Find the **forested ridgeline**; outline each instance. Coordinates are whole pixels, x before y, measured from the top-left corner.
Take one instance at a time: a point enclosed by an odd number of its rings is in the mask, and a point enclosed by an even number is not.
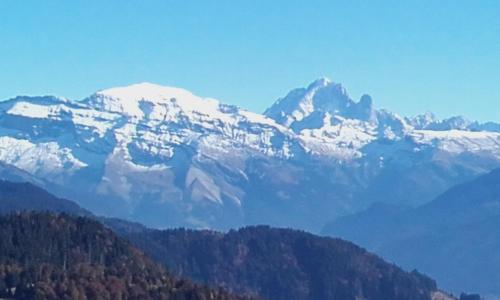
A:
[[[0,217],[0,298],[27,299],[187,299],[241,299],[218,289],[213,289],[184,280],[175,278],[147,258],[139,251],[94,220],[83,217],[75,217],[67,215],[56,215],[45,213],[18,213]]]
[[[428,300],[437,289],[436,284],[433,280],[415,271],[408,273],[355,245],[344,240],[316,236],[302,231],[272,228],[267,226],[258,226],[236,230],[232,230],[227,233],[179,229],[173,230],[148,230],[141,232],[122,233],[149,256],[168,267],[171,271],[203,283],[220,286],[241,293],[256,293],[266,299],[326,299],[415,300]]]

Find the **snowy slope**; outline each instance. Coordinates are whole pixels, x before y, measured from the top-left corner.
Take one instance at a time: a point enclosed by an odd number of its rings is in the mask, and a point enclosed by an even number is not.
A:
[[[342,86],[327,79],[319,79],[305,88],[295,89],[279,100],[262,115],[212,99],[199,97],[183,89],[143,83],[100,91],[80,101],[51,97],[19,97],[0,103],[0,162],[15,167],[52,184],[51,191],[62,196],[73,198],[94,212],[130,218],[156,227],[181,226],[226,228],[256,223],[267,223],[315,230],[334,217],[362,209],[380,197],[375,192],[391,188],[393,192],[387,201],[398,201],[412,189],[412,196],[404,199],[409,206],[425,202],[451,185],[487,171],[500,163],[500,134],[493,123],[461,122],[457,119],[440,121],[432,117],[405,118],[391,112],[375,109],[371,98],[365,94],[358,102],[351,99]],[[423,183],[426,178],[433,178],[433,184]]]
[[[263,114],[279,123],[289,127],[297,134],[303,145],[314,153],[324,156],[333,155],[337,158],[342,159],[358,158],[367,154],[363,149],[366,145],[383,140],[397,141],[405,139],[416,145],[417,149],[427,146],[432,146],[438,149],[460,153],[470,151],[476,152],[481,151],[488,152],[497,158],[500,154],[499,143],[500,134],[494,130],[487,131],[483,128],[496,128],[494,123],[485,124],[469,121],[463,117],[454,117],[444,120],[438,120],[433,114],[429,113],[412,118],[406,118],[387,111],[374,109],[371,97],[367,95],[362,96],[359,102],[352,100],[342,86],[327,79],[323,78],[314,82],[307,87],[293,90],[286,96],[281,98]]]

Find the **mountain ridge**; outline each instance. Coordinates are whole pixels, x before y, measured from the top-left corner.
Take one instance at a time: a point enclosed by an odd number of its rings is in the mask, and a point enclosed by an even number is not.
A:
[[[180,229],[162,230],[147,230],[123,235],[157,261],[177,274],[190,277],[200,283],[218,285],[237,293],[255,294],[266,299],[385,299],[433,299],[439,292],[433,280],[415,271],[409,273],[403,271],[396,266],[388,264],[371,254],[349,242],[337,239],[319,237],[306,232],[282,228],[271,228],[267,226],[252,226],[223,233],[204,230],[200,231]],[[448,296],[442,299],[454,299]]]
[[[181,226],[224,229],[262,223],[278,226],[288,226],[317,231],[332,218],[359,211],[382,199],[372,199],[373,192],[385,189],[396,180],[399,184],[387,200],[390,204],[401,200],[416,186],[423,186],[422,177],[432,177],[433,181],[406,198],[406,205],[413,206],[429,201],[449,187],[500,166],[500,132],[490,131],[416,129],[407,119],[391,112],[374,109],[371,97],[363,96],[359,102],[352,101],[342,86],[324,78],[306,87],[290,93],[275,104],[275,111],[280,111],[279,104],[305,101],[316,105],[298,120],[286,125],[281,121],[209,98],[198,97],[186,90],[145,83],[100,91],[80,101],[51,97],[20,97],[0,103],[0,162],[23,171],[35,180],[47,181],[46,187],[58,196],[75,199],[83,207],[99,214],[120,217],[145,223],[151,227]],[[293,101],[284,100],[292,94]]]

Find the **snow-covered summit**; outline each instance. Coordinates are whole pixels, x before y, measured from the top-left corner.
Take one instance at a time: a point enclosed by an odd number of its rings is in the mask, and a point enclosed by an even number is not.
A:
[[[472,131],[479,131],[500,132],[500,124],[493,122],[481,123],[476,121],[472,121],[467,118],[463,116],[455,116],[444,119],[439,119],[432,113],[429,112],[422,115],[418,115],[414,117],[410,118],[406,118],[406,121],[417,130],[447,131],[451,130]]]
[[[154,105],[159,105],[175,107],[185,112],[204,111],[217,111],[219,104],[218,100],[207,98],[201,98],[184,89],[173,87],[162,86],[150,83],[140,83],[127,86],[107,89],[99,91],[83,101],[83,103],[100,110],[120,113],[132,117],[142,118],[147,114],[145,106],[148,103]]]
[[[333,83],[334,82],[330,79],[326,77],[320,77],[309,84],[308,89],[315,89],[325,87]]]
[[[146,82],[126,86],[110,88],[99,91],[96,94],[107,97],[121,99],[129,101],[137,101],[146,99],[159,102],[167,100],[171,98],[198,98],[190,92],[181,88],[164,86]]]
[[[349,96],[345,88],[340,84],[332,81],[326,78],[321,78],[311,83],[307,88],[302,88],[294,89],[284,97],[277,100],[264,114],[269,117],[286,126],[293,128],[297,131],[304,129],[312,129],[325,118],[326,114],[358,119],[365,121],[374,121],[374,115],[371,98],[367,95],[363,96],[359,102],[353,101]]]

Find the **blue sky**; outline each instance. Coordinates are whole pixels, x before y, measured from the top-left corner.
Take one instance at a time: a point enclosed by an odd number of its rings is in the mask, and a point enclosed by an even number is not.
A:
[[[318,77],[325,76],[344,84],[353,98],[358,99],[364,92],[373,96],[376,105],[407,115],[433,110],[439,117],[460,114],[479,120],[500,120],[500,1],[431,0],[367,1],[322,1],[264,0],[170,1],[136,0],[34,1],[0,0],[0,100],[20,94],[54,94],[78,100],[99,89],[145,81],[186,88],[201,96],[209,96],[259,112],[293,88],[304,86]]]

